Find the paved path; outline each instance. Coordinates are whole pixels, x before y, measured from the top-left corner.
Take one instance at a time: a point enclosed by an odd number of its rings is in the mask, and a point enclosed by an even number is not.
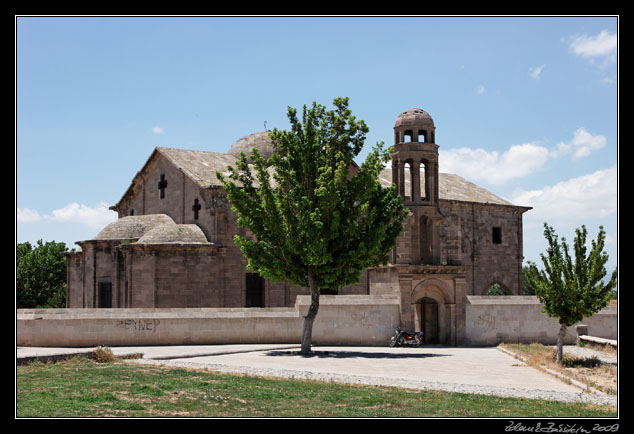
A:
[[[533,368],[494,347],[483,348],[430,346],[414,348],[364,347],[313,347],[314,355],[307,357],[299,355],[299,346],[287,345],[218,345],[210,346],[120,347],[111,348],[114,354],[120,356],[141,352],[144,356],[131,362],[145,364],[156,364],[223,372],[231,372],[274,377],[296,378],[357,384],[366,384],[519,397],[617,405],[617,397],[603,394],[587,393],[548,374]],[[18,358],[63,353],[64,349],[18,348]],[[86,352],[92,349],[72,349],[73,352]]]

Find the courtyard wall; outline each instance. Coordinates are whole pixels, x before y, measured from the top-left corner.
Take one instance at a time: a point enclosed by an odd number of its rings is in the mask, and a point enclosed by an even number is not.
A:
[[[539,342],[545,344],[556,344],[560,326],[557,318],[552,318],[541,312],[542,307],[536,296],[467,296],[466,307],[466,333],[465,344],[477,346],[497,345],[502,342],[517,342],[526,343]],[[589,318],[584,318],[582,323],[588,326],[588,335],[616,340],[618,333],[617,306],[608,306]],[[568,329],[564,343],[569,344],[575,343],[577,337],[575,326],[570,326]]]
[[[294,307],[264,308],[204,308],[22,309],[17,310],[17,346],[66,347],[165,345],[182,345],[268,343],[297,343],[301,341],[302,322],[310,303],[310,296],[299,295]],[[465,338],[455,344],[470,346],[491,346],[503,342],[538,342],[546,344],[556,344],[559,322],[541,312],[541,305],[535,296],[465,296]],[[385,346],[397,326],[402,325],[400,299],[392,295],[350,295],[332,296],[322,295],[320,299],[320,308],[313,330],[313,343],[319,345]],[[618,314],[616,306],[609,306],[582,322],[588,326],[588,335],[618,340]],[[575,326],[569,327],[565,343],[574,343],[576,339]]]
[[[304,315],[308,312],[311,296],[298,296],[294,308],[187,308],[43,309],[18,309],[17,314],[17,346],[68,347],[160,345],[245,344],[250,343],[300,343]],[[321,296],[319,312],[313,328],[313,343],[324,345],[360,345],[381,346],[386,344],[399,323],[399,304],[395,297],[350,295],[346,296]]]

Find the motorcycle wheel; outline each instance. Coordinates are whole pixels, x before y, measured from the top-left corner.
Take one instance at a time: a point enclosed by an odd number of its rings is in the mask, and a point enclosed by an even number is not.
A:
[[[389,346],[391,347],[395,347],[396,345],[396,339],[392,337],[389,342]]]

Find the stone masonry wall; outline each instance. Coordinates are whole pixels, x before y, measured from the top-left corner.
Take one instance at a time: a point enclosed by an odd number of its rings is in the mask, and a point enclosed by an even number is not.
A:
[[[126,259],[131,267],[127,277],[128,283],[127,290],[130,307],[182,308],[195,307],[224,307],[224,286],[225,278],[223,265],[224,257],[221,249],[211,246],[150,245],[146,246],[124,245]]]
[[[523,257],[521,208],[509,206],[452,201],[440,201],[440,212],[447,217],[440,228],[441,244],[441,260],[450,265],[458,262],[468,268],[466,277],[467,281],[466,290],[469,295],[484,295],[493,283],[499,283],[509,295],[521,295],[521,268]],[[493,239],[493,228],[500,228],[501,242],[495,243]]]
[[[17,346],[28,346],[75,347],[104,345],[113,346],[140,345],[178,345],[252,343],[301,343],[302,317],[307,313],[311,297],[301,295],[293,308],[261,308],[133,309],[21,309],[17,311]],[[399,321],[399,303],[394,297],[358,296],[322,296],[320,304],[320,310],[313,329],[313,343],[321,345],[332,345],[347,344],[377,346],[387,345],[388,341]]]
[[[299,296],[294,307],[286,308],[205,308],[185,309],[175,308],[145,309],[17,309],[17,346],[79,347],[84,346],[168,345],[252,343],[300,343],[302,316],[308,311],[310,296]],[[540,342],[546,344],[555,344],[559,327],[558,321],[540,312],[541,306],[534,296],[466,296],[465,340],[462,345],[477,346],[490,346],[505,342]],[[318,315],[313,329],[313,343],[321,345],[357,345],[380,346],[386,345],[396,326],[400,325],[400,303],[397,296],[354,296],[322,296]],[[611,339],[618,339],[617,307],[608,307],[584,321],[590,335]],[[575,326],[569,328],[565,343],[573,343],[576,337]]]
[[[555,344],[560,326],[557,319],[548,316],[541,312],[541,305],[535,296],[467,296],[466,309],[466,337],[465,344],[470,345],[496,345],[502,342],[520,342],[524,343],[539,342],[546,344]],[[618,330],[617,313],[617,308],[608,306],[590,318],[585,318],[582,323],[588,325],[588,333],[593,336],[611,339],[617,339]],[[570,326],[565,339],[566,344],[574,343],[576,339],[575,326]]]
[[[83,307],[83,284],[82,261],[82,254],[77,252],[67,253],[67,297],[66,308],[78,308]]]

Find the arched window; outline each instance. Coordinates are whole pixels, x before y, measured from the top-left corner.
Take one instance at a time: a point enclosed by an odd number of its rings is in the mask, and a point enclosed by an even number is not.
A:
[[[505,290],[498,282],[494,283],[485,291],[484,295],[491,296],[495,296],[506,295],[506,291]]]
[[[407,163],[404,163],[404,180],[403,178],[404,186],[404,196],[409,198],[410,201],[412,196],[411,193],[411,185],[412,187],[411,178],[411,166],[409,162],[405,162]]]
[[[422,201],[428,200],[428,193],[426,190],[426,163],[427,162],[423,161],[420,164],[420,174],[419,176],[420,188],[419,190]]]

